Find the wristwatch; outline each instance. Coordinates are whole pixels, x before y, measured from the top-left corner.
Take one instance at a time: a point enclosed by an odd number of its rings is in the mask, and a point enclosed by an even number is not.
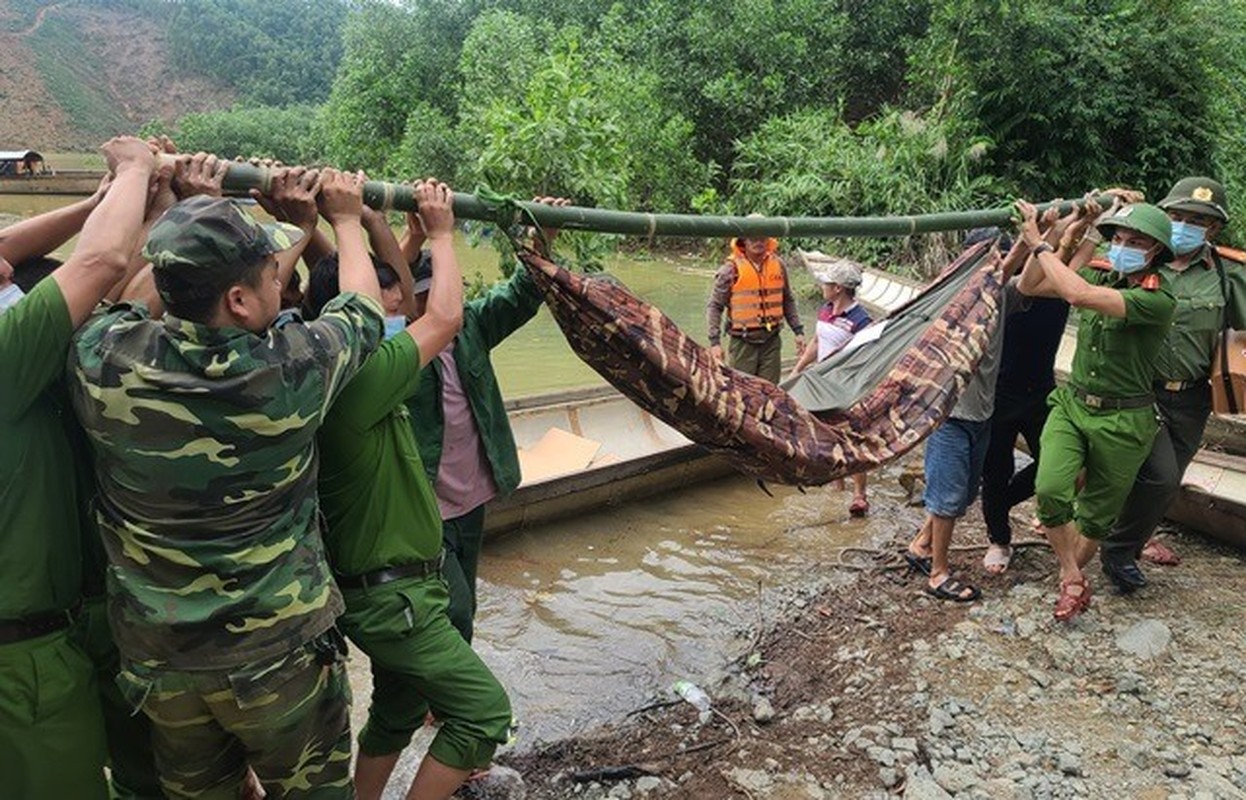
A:
[[[1046,241],[1042,241],[1033,249],[1032,254],[1036,256],[1044,252],[1054,253],[1055,249],[1051,244]]]

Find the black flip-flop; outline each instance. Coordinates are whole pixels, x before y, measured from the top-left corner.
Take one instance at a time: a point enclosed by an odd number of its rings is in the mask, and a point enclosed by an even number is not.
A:
[[[945,600],[955,602],[972,602],[978,600],[981,594],[978,588],[966,583],[961,582],[949,576],[942,581],[938,586],[931,587],[927,584],[926,593],[940,600]],[[967,596],[962,593],[967,589],[971,591]]]
[[[906,549],[904,553],[904,558],[911,570],[919,572],[929,578],[932,568],[932,558],[929,556],[919,556]]]

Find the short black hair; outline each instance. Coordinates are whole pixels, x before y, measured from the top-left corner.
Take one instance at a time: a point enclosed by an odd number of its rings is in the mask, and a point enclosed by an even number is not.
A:
[[[309,272],[308,288],[305,297],[304,310],[306,318],[313,318],[319,315],[325,304],[340,294],[339,276],[339,254],[335,252],[320,259]],[[369,253],[382,288],[388,288],[399,281],[396,271],[389,265],[382,261],[374,254]]]
[[[49,256],[35,256],[13,265],[13,282],[25,293],[30,293],[38,283],[62,265],[63,261]]]
[[[204,271],[204,280],[191,282],[187,280],[184,273],[176,273],[162,269],[153,270],[154,282],[168,313],[185,320],[200,324],[208,324],[220,299],[230,287],[241,284],[254,288],[259,287],[263,270],[271,262],[267,256],[257,261],[230,271]]]

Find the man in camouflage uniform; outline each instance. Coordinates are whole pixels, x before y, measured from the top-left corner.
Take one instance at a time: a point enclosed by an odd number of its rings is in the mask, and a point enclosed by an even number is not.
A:
[[[104,778],[105,737],[96,678],[89,660],[69,634],[83,591],[83,538],[78,511],[83,487],[75,480],[74,426],[60,381],[72,334],[125,272],[127,261],[140,242],[149,181],[155,163],[146,145],[137,139],[120,137],[102,148],[114,181],[108,193],[0,231],[0,275],[9,276],[7,258],[19,262],[57,246],[82,228],[79,242],[71,258],[0,314],[0,356],[5,386],[0,392],[0,761],[3,796],[27,800],[47,798],[104,798],[109,796]]]
[[[171,798],[235,796],[250,764],[271,797],[350,797],[348,689],[334,620],[344,606],[327,567],[317,525],[315,434],[328,407],[380,340],[381,316],[375,275],[367,258],[342,260],[342,294],[311,324],[287,316],[271,328],[281,306],[276,254],[306,240],[306,231],[288,225],[260,225],[232,200],[197,196],[176,204],[153,226],[144,251],[168,314],[162,322],[150,320],[144,307],[118,306],[94,318],[77,335],[70,356],[72,401],[95,449],[99,491],[97,516],[109,560],[110,617],[124,665],[119,679],[133,704],[153,720],[153,744],[164,790]],[[360,241],[361,179],[326,170],[319,203],[341,243]],[[308,173],[301,184],[303,203],[313,202],[318,178]]]

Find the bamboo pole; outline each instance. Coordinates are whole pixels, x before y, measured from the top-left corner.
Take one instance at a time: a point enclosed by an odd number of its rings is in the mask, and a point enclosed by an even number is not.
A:
[[[995,226],[1010,227],[1015,213],[1011,207],[905,216],[871,217],[758,217],[644,213],[571,206],[559,207],[524,201],[499,203],[471,194],[455,192],[453,205],[456,218],[496,222],[504,226],[531,221],[546,227],[638,236],[673,236],[695,238],[761,237],[765,236],[823,238],[854,237],[887,237]],[[377,210],[416,211],[417,205],[410,185],[368,180],[363,189],[364,203]],[[227,194],[244,194],[251,189],[267,192],[270,176],[269,169],[245,163],[231,163],[222,185]],[[1083,203],[1079,201],[1063,201],[1059,206],[1062,214]],[[1106,207],[1111,201],[1111,197],[1103,194],[1096,199]],[[1053,203],[1038,204],[1040,214]]]

